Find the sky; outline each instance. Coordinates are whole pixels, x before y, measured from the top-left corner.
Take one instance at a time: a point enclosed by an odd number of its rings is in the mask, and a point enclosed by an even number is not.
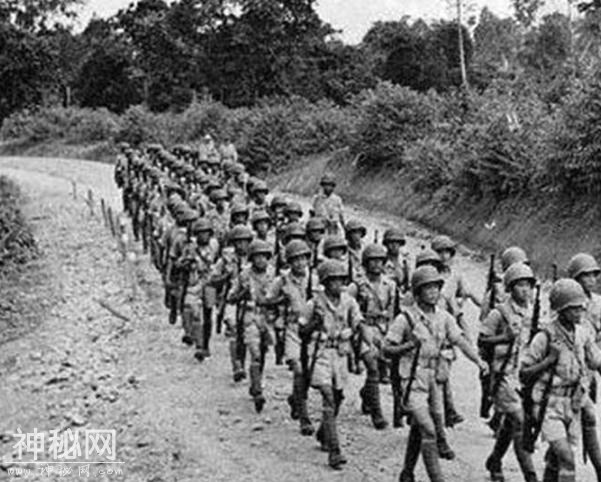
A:
[[[342,30],[341,39],[348,43],[358,43],[374,21],[381,20],[396,20],[406,15],[416,18],[420,17],[429,20],[434,20],[442,18],[451,18],[452,12],[448,5],[453,0],[318,0],[317,10],[322,19],[330,23],[334,28]],[[86,4],[81,10],[81,24],[85,25],[94,14],[101,17],[107,17],[128,6],[131,0],[86,0]],[[477,16],[482,7],[486,6],[498,16],[508,16],[512,14],[511,0],[466,0],[466,3],[474,5],[472,14]],[[565,11],[566,0],[546,0],[545,10],[549,11],[557,9]]]

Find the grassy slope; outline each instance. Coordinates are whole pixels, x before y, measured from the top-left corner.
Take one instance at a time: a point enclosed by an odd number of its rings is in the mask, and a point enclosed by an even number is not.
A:
[[[436,231],[447,233],[468,245],[498,251],[515,244],[525,247],[542,276],[549,276],[552,264],[557,263],[560,270],[574,253],[585,251],[600,255],[598,233],[601,228],[601,213],[598,204],[591,200],[575,203],[567,200],[540,195],[537,199],[516,199],[500,202],[465,200],[449,204],[431,195],[417,195],[407,186],[408,182],[388,172],[377,174],[357,174],[351,163],[345,163],[326,156],[318,156],[304,161],[303,165],[279,175],[273,181],[283,189],[306,195],[315,194],[322,171],[334,172],[338,179],[338,190],[345,201],[407,218],[420,223]],[[491,230],[484,225],[490,225],[494,222],[495,227]]]

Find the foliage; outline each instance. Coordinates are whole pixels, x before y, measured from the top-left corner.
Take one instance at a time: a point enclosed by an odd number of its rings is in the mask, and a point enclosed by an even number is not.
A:
[[[361,114],[352,146],[353,153],[360,155],[360,167],[374,169],[386,166],[394,166],[398,168],[403,167],[403,152],[413,142],[425,136],[429,130],[433,129],[436,119],[436,106],[437,96],[433,93],[423,95],[406,87],[396,86],[390,83],[381,83],[374,89],[364,92],[356,101]]]
[[[23,201],[22,195],[16,184],[4,176],[0,176],[0,273],[4,272],[9,265],[20,264],[24,263],[36,254],[36,244],[31,230],[25,220],[21,210],[21,206]]]

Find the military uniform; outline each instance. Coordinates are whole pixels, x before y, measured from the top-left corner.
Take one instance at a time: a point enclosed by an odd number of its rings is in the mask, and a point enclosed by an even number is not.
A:
[[[315,216],[323,217],[326,221],[327,229],[328,234],[338,234],[344,231],[341,223],[343,208],[342,198],[333,192],[329,197],[322,193],[319,194],[315,195],[312,201],[312,208]]]

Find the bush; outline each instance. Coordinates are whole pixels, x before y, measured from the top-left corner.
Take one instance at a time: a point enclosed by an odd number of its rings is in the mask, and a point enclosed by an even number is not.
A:
[[[91,109],[53,107],[34,110],[26,110],[13,114],[4,120],[0,133],[1,139],[22,139],[37,142],[55,139],[63,139],[69,142],[94,142],[113,138],[119,132],[119,117],[103,108],[97,110]]]
[[[4,176],[0,176],[0,272],[4,271],[10,265],[21,264],[30,259],[36,252],[36,246],[32,233],[23,216],[20,207],[22,201],[22,197],[17,185]]]
[[[351,147],[353,152],[360,156],[359,166],[366,168],[372,168],[388,166],[403,167],[403,153],[414,142],[425,137],[432,131],[437,120],[437,103],[440,97],[433,93],[421,94],[406,87],[402,87],[388,83],[380,83],[375,89],[363,92],[355,101],[355,106],[361,113],[354,142]]]

